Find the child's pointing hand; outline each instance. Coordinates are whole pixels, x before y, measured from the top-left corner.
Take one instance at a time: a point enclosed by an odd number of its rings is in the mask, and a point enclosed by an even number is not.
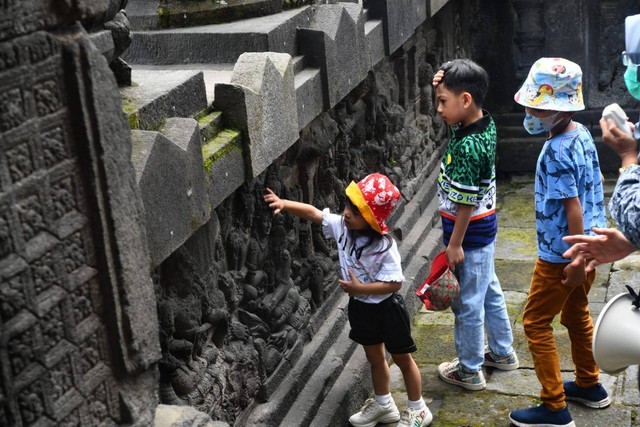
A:
[[[266,188],[266,192],[263,196],[264,201],[269,204],[270,208],[274,209],[274,215],[279,213],[284,207],[284,201],[277,196],[270,188]]]

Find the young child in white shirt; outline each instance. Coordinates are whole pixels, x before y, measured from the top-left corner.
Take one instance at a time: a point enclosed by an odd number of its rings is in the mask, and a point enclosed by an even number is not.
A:
[[[285,211],[322,226],[325,236],[337,240],[341,273],[339,285],[349,296],[348,315],[351,329],[349,338],[363,346],[370,368],[375,397],[367,400],[361,410],[348,419],[353,427],[372,427],[379,423],[399,422],[397,426],[428,426],[432,420],[432,415],[422,397],[422,386],[420,372],[411,354],[417,350],[410,329],[410,318],[401,295],[396,293],[401,287],[404,278],[397,244],[389,234],[385,221],[396,206],[400,197],[399,189],[385,176],[374,172],[357,183],[353,182],[346,188],[347,204],[342,215],[330,213],[328,209],[321,210],[309,204],[281,199],[269,189],[263,198],[275,214]],[[407,408],[400,414],[390,393],[390,373],[385,353],[385,347],[402,372],[408,396]]]

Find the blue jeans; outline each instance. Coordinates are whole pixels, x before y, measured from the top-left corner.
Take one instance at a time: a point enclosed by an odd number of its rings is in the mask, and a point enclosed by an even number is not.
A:
[[[454,335],[456,350],[460,363],[466,372],[472,373],[479,371],[484,361],[484,327],[486,326],[489,347],[497,356],[506,356],[513,352],[513,337],[504,297],[499,281],[495,273],[494,258],[495,242],[480,248],[464,252],[464,262],[456,267],[456,275],[460,283],[460,298],[452,307],[455,317]]]

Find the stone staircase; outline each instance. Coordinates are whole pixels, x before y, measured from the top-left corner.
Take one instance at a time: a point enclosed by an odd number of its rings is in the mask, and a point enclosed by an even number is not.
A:
[[[297,140],[300,131],[314,119],[337,104],[365,79],[370,69],[403,44],[428,17],[427,3],[417,0],[404,0],[400,4],[386,7],[391,0],[372,0],[366,10],[359,3],[343,3],[308,6],[268,14],[270,1],[259,2],[265,7],[257,15],[267,15],[208,25],[193,25],[201,22],[196,17],[202,10],[189,10],[184,14],[191,26],[174,22],[180,19],[173,9],[169,22],[154,0],[132,0],[127,8],[133,31],[133,43],[123,56],[132,68],[132,86],[121,89],[123,107],[133,131],[134,151],[133,158],[146,211],[147,233],[150,243],[152,267],[156,266],[191,236],[194,231],[208,220],[211,210],[248,179],[256,177]],[[200,150],[167,138],[167,123],[170,118],[184,118],[182,141],[191,141],[193,128],[200,128]],[[188,176],[195,177],[196,171],[183,169],[185,164],[195,168],[205,165],[204,182],[194,183]],[[177,206],[186,216],[169,215],[167,206]],[[180,180],[168,175],[167,171],[184,174]],[[186,2],[168,2],[179,5],[184,10]],[[172,143],[179,149],[164,149]]]
[[[536,162],[542,146],[546,140],[545,135],[529,135],[524,129],[522,125],[525,110],[521,112],[506,113],[494,115],[498,132],[497,169],[500,174],[534,173]],[[601,115],[601,110],[587,110],[579,112],[574,116],[574,120],[581,123],[587,127],[593,136],[599,156],[602,172],[606,173],[617,172],[619,165],[619,160],[615,153],[603,143],[599,122]]]

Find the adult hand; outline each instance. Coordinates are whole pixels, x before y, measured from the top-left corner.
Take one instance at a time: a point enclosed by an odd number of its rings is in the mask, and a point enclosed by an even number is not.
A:
[[[594,228],[591,229],[598,235],[595,236],[579,235],[565,236],[562,240],[573,245],[573,246],[563,253],[563,257],[568,258],[573,258],[581,254],[586,258],[590,259],[586,267],[586,271],[590,272],[599,264],[616,261],[623,258],[637,250],[637,249],[619,230],[611,228]]]
[[[602,132],[603,141],[618,154],[622,161],[622,165],[625,166],[629,164],[637,163],[638,149],[638,145],[633,135],[633,130],[634,126],[630,122],[626,122],[632,131],[630,135],[617,127],[612,119],[601,118],[599,122]]]

